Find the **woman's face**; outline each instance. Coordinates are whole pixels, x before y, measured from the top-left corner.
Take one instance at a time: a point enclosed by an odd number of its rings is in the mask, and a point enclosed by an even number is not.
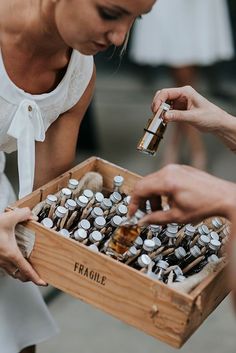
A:
[[[61,37],[66,44],[86,55],[93,55],[100,51],[106,50],[111,45],[119,46],[123,44],[127,33],[130,29],[135,19],[145,13],[149,12],[156,0],[57,0],[55,8],[55,19],[58,32]]]

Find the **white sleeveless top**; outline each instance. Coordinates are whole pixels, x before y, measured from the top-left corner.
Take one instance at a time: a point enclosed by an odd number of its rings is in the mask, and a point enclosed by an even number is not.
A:
[[[50,125],[63,113],[67,111],[77,103],[83,94],[91,78],[93,70],[93,57],[80,54],[78,51],[73,50],[67,70],[62,80],[54,90],[48,93],[37,95],[32,95],[17,87],[10,79],[5,69],[1,53],[0,54],[0,150],[9,153],[18,149],[18,160],[19,182],[20,188],[19,197],[23,197],[32,191],[34,179],[35,157],[35,141],[44,141],[45,137],[45,133]],[[2,153],[0,153],[0,174],[4,168],[4,158]],[[2,188],[0,184],[1,193]]]
[[[14,85],[8,76],[0,52],[0,211],[3,211],[8,204],[13,201],[14,193],[4,173],[5,159],[4,152],[11,152],[18,149],[18,162],[20,189],[20,197],[32,191],[34,177],[35,157],[35,141],[44,141],[45,133],[48,128],[60,115],[74,106],[82,96],[92,76],[93,68],[93,57],[85,56],[74,50],[71,57],[65,76],[55,90],[47,94],[35,95],[28,94]],[[31,283],[23,283],[8,276],[0,277],[0,353],[17,353],[26,347],[42,342],[58,332],[57,328],[45,304],[37,287]]]

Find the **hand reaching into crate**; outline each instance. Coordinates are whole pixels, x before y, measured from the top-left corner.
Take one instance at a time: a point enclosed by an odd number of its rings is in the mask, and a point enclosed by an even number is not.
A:
[[[165,122],[184,122],[189,124],[203,132],[209,132],[214,134],[220,138],[231,150],[236,151],[236,119],[232,116],[202,96],[191,87],[189,86],[183,86],[185,87],[163,89],[157,92],[153,100],[152,107],[153,112],[156,113],[162,103],[168,100],[172,102],[173,109],[165,113]]]
[[[4,269],[8,274],[14,278],[21,280],[22,282],[31,281],[38,285],[42,286],[46,284],[38,275],[27,260],[23,256],[18,247],[17,244],[14,232],[15,227],[17,223],[32,219],[32,214],[29,208],[23,208],[21,209],[15,209],[15,210],[0,214],[0,267]]]
[[[233,215],[236,203],[236,184],[219,179],[205,172],[201,171],[189,166],[179,165],[168,165],[159,171],[151,174],[138,181],[135,186],[132,195],[129,207],[129,212],[132,216],[142,202],[152,197],[166,196],[170,209],[165,211],[155,210],[142,219],[142,223],[153,224],[164,224],[173,222],[182,223],[186,223],[195,222],[207,217],[218,215],[231,219]]]

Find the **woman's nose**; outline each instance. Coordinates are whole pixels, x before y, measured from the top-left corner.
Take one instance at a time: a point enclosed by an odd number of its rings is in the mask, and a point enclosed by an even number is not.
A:
[[[127,30],[113,30],[115,31],[111,31],[108,36],[109,42],[118,47],[122,45],[124,42],[126,38],[127,32]]]

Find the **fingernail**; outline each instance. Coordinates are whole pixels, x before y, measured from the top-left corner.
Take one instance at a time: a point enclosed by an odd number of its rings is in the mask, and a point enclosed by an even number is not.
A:
[[[48,286],[48,283],[44,282],[46,281],[40,280],[38,282],[39,287],[40,286],[44,286],[44,287]]]

